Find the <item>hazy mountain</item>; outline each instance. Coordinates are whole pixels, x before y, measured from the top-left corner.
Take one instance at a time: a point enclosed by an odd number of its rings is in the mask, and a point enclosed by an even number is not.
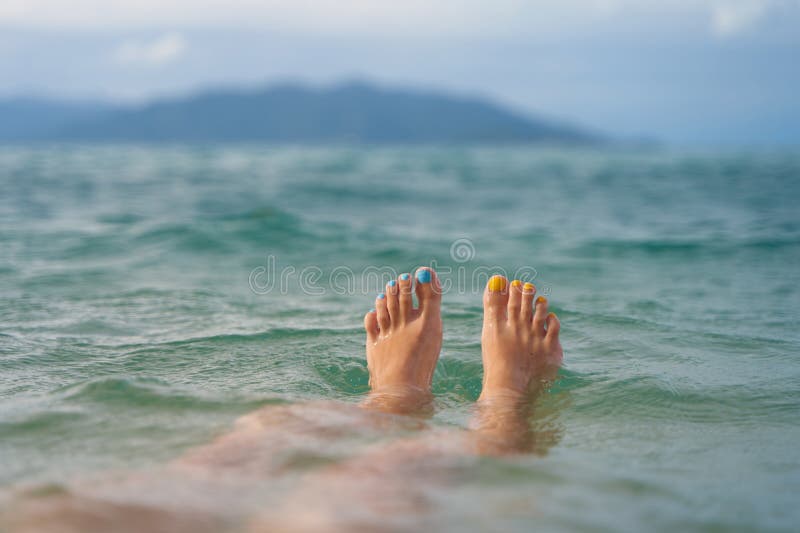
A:
[[[361,83],[352,83],[325,89],[314,89],[296,85],[281,85],[257,91],[215,91],[179,99],[156,101],[142,107],[109,109],[103,105],[79,108],[42,102],[39,110],[29,101],[27,110],[13,109],[14,103],[0,104],[0,112],[10,109],[20,133],[14,137],[7,124],[0,126],[0,138],[82,141],[167,141],[190,142],[219,141],[260,141],[280,143],[332,143],[343,142],[366,143],[516,143],[539,142],[583,143],[597,141],[598,137],[579,129],[550,122],[521,116],[485,100],[453,97],[437,93],[384,89]]]
[[[93,120],[111,109],[107,104],[83,102],[79,103],[52,101],[34,98],[15,98],[0,101],[0,141],[37,139],[45,137],[52,137],[60,130],[77,121]]]

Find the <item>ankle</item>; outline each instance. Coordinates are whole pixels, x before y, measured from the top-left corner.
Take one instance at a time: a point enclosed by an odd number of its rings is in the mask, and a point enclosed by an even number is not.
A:
[[[490,386],[485,384],[477,401],[481,404],[520,404],[525,402],[528,396],[526,388],[522,388],[509,386]]]
[[[361,406],[365,408],[386,412],[401,414],[423,411],[432,406],[433,396],[429,388],[424,388],[408,384],[394,384],[375,387],[362,402]]]

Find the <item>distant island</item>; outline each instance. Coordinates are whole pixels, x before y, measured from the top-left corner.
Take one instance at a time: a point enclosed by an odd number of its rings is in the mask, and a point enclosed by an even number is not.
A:
[[[317,89],[294,84],[275,85],[261,90],[240,90],[210,91],[179,99],[159,100],[140,106],[125,106],[102,103],[73,103],[31,99],[0,100],[0,142],[28,141],[123,142],[199,142],[256,141],[275,143],[313,143],[418,144],[423,143],[468,144],[472,143],[513,144],[531,143],[588,144],[600,142],[602,137],[579,128],[545,120],[520,115],[484,99],[456,97],[434,92],[382,88],[366,83],[347,83],[327,88]]]

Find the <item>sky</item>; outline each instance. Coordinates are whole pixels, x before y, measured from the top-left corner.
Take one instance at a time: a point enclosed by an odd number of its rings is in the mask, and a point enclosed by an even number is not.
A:
[[[0,97],[42,96],[66,99],[99,99],[135,103],[222,87],[256,87],[289,80],[321,86],[359,78],[388,86],[441,90],[455,94],[485,97],[524,114],[558,119],[622,138],[651,137],[675,144],[800,145],[800,0],[559,0],[426,1],[342,0],[335,1],[199,0],[0,0]]]

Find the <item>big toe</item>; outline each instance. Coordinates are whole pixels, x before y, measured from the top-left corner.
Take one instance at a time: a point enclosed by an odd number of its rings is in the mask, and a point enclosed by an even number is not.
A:
[[[509,284],[507,278],[501,275],[496,275],[489,278],[484,294],[484,310],[486,318],[498,320],[505,320],[507,317],[507,308],[509,296]]]
[[[441,305],[441,296],[442,290],[438,277],[433,269],[426,267],[421,267],[416,272],[416,293],[419,307],[419,311],[423,314],[439,314]]]

